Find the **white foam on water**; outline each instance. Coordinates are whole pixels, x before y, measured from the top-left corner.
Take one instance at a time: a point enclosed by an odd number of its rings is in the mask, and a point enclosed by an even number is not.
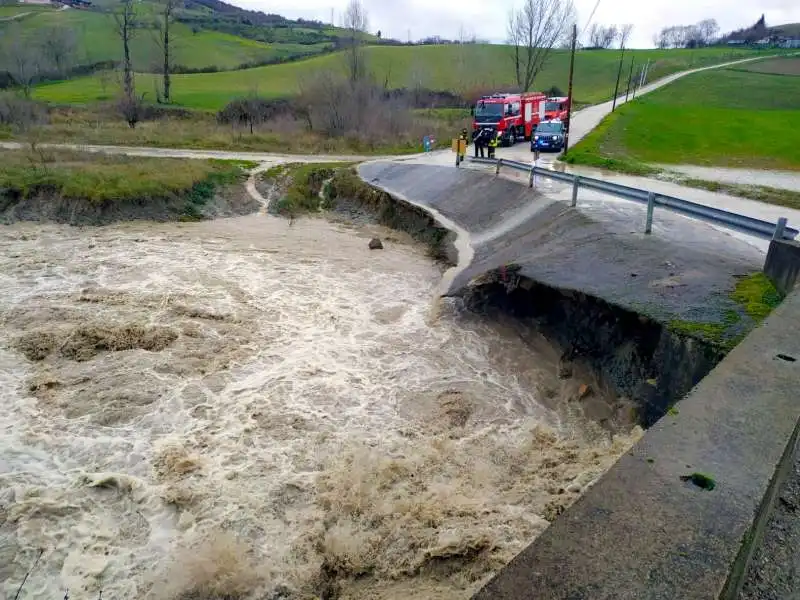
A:
[[[261,215],[195,224],[131,224],[89,229],[15,224],[0,231],[0,574],[4,596],[12,597],[41,549],[43,556],[25,583],[23,598],[95,598],[103,589],[103,598],[260,597],[281,585],[301,599],[338,580],[342,598],[464,598],[548,525],[545,517],[569,504],[630,445],[640,432],[617,437],[543,405],[541,391],[563,395],[566,383],[555,381],[555,356],[531,348],[509,323],[493,323],[449,308],[431,322],[429,306],[443,275],[420,248],[382,229],[386,250],[370,253],[366,244],[375,231],[355,231],[310,218],[289,223]]]

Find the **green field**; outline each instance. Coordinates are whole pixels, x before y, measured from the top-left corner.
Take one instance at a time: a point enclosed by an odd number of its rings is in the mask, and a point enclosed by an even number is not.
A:
[[[22,14],[54,11],[53,7],[46,5],[20,4],[14,4],[12,5],[0,5],[0,19],[4,19]]]
[[[213,161],[110,156],[64,151],[49,152],[44,163],[41,155],[32,152],[0,150],[0,190],[12,197],[31,198],[44,191],[66,198],[86,200],[93,203],[115,202],[145,198],[156,198],[192,192],[201,181],[211,186],[236,183],[244,180],[244,172],[238,164],[224,161]]]
[[[768,60],[756,61],[737,67],[737,69],[755,72],[796,76],[800,75],[800,57],[792,56],[785,56]]]
[[[501,89],[514,83],[509,48],[497,45],[447,45],[402,47],[374,46],[367,49],[368,64],[380,83],[387,82],[391,88],[411,87],[416,85],[435,90],[450,90],[462,93],[478,90]],[[303,61],[230,72],[174,76],[173,99],[177,104],[197,109],[216,110],[225,105],[231,98],[255,92],[264,97],[287,97],[297,92],[302,81],[312,78],[315,73],[343,68],[341,55],[328,54]],[[602,51],[580,51],[575,62],[575,103],[595,103],[611,97],[618,67],[618,52]],[[732,50],[725,48],[708,48],[695,50],[642,50],[633,52],[638,65],[651,59],[650,81],[681,70],[757,55],[751,50]],[[115,92],[100,75],[40,86],[34,93],[37,98],[55,103],[83,104],[112,98]],[[535,82],[535,88],[545,89],[555,85],[566,91],[567,86],[569,55],[567,51],[556,51]],[[152,89],[154,84],[146,74],[138,78],[139,85],[146,90]]]
[[[199,69],[213,66],[219,69],[234,69],[245,63],[260,62],[322,52],[331,47],[328,43],[305,45],[290,43],[268,44],[216,31],[200,30],[195,34],[189,26],[175,22],[172,27],[174,64],[193,69]],[[107,13],[79,10],[54,11],[41,9],[14,22],[30,40],[35,41],[49,29],[57,27],[72,30],[79,41],[75,61],[79,64],[92,64],[105,61],[120,61],[122,52],[120,42],[114,31],[113,17]],[[147,72],[159,71],[161,60],[160,51],[154,39],[154,31],[152,27],[139,29],[132,45],[134,66],[138,71]],[[9,24],[0,22],[0,36]],[[15,6],[3,8],[18,10]]]
[[[644,163],[689,164],[712,166],[747,167],[800,170],[800,146],[797,134],[800,129],[800,76],[764,73],[729,68],[691,75],[622,107],[609,117],[593,132],[571,150],[568,162],[635,170]]]

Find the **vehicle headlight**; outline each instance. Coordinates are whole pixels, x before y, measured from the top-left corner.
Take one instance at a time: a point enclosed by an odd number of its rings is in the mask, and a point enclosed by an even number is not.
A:
[[[535,137],[534,135],[534,140],[537,141],[539,140],[539,136],[537,134]]]
[[[552,138],[555,140],[559,140],[560,138],[560,136],[558,135],[556,135]]]

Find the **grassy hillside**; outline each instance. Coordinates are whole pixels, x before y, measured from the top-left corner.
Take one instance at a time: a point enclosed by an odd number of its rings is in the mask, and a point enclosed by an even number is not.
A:
[[[0,19],[6,19],[10,17],[15,17],[22,14],[44,12],[56,10],[52,7],[47,5],[13,4],[11,5],[0,5]]]
[[[737,69],[756,72],[795,76],[800,75],[800,58],[791,56],[785,56],[769,60],[756,61],[737,67]],[[800,107],[800,102],[797,106]]]
[[[268,44],[216,31],[199,30],[195,33],[189,26],[176,22],[173,26],[174,42],[174,64],[194,69],[199,69],[213,66],[219,69],[233,69],[244,63],[263,62],[278,58],[320,52],[328,48],[331,44],[306,45],[285,43],[281,44]],[[114,31],[112,15],[106,13],[71,9],[62,11],[40,10],[17,21],[19,25],[31,40],[35,40],[50,28],[57,27],[72,30],[79,41],[75,59],[78,64],[92,64],[105,61],[118,61],[121,57],[121,45]],[[139,29],[133,43],[133,58],[135,67],[141,72],[156,71],[160,62],[160,51],[154,40],[154,29]],[[144,16],[142,20],[148,19],[152,20],[152,16]]]
[[[800,146],[794,133],[800,130],[800,113],[797,100],[800,96],[800,76],[756,72],[732,68],[691,75],[620,108],[569,153],[569,162],[610,166],[646,163],[688,164],[800,170]]]
[[[418,85],[431,89],[467,92],[471,89],[500,89],[513,84],[513,71],[508,47],[493,45],[401,47],[375,46],[367,48],[368,64],[380,82],[396,88]],[[286,97],[297,92],[302,81],[321,71],[340,69],[343,63],[339,55],[330,54],[298,62],[223,73],[180,75],[174,78],[174,101],[182,106],[211,110],[219,109],[232,98],[255,91],[265,97]],[[576,56],[575,73],[575,98],[578,103],[592,103],[611,98],[620,57],[616,51],[582,51]],[[647,50],[634,52],[637,65],[652,60],[650,80],[681,70],[755,55],[753,50],[730,50],[723,47],[692,50]],[[35,96],[43,100],[60,103],[87,103],[111,98],[115,92],[99,75],[38,87]],[[544,89],[555,85],[567,89],[569,53],[557,50],[536,80],[535,87]],[[152,89],[153,83],[143,74],[138,80],[143,89]]]

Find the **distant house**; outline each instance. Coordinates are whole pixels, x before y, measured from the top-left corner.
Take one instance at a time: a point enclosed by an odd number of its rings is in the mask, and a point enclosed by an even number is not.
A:
[[[92,5],[91,1],[87,0],[58,0],[63,4],[69,6],[73,8],[88,8]]]
[[[800,48],[800,38],[796,39],[788,39],[784,40],[780,45],[782,48],[791,49]]]

